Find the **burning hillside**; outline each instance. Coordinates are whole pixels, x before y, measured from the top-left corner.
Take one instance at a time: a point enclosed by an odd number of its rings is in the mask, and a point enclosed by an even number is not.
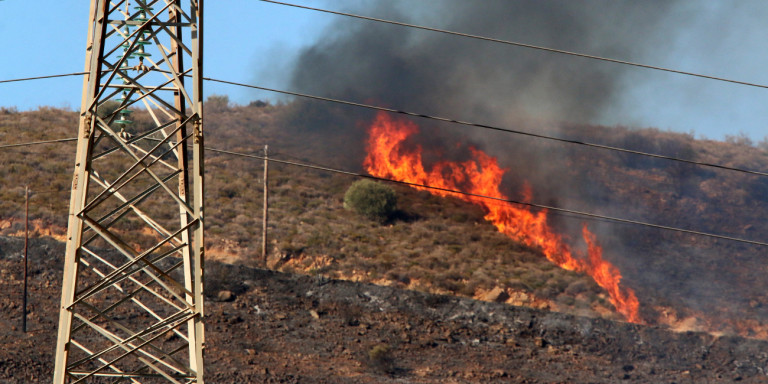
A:
[[[405,146],[406,141],[418,133],[418,127],[406,119],[396,120],[381,111],[370,127],[370,135],[367,148],[368,152],[364,165],[371,175],[413,184],[416,189],[424,189],[439,196],[452,196],[481,206],[487,213],[484,218],[494,224],[499,231],[529,246],[539,249],[547,259],[564,269],[588,274],[601,287],[607,291],[614,306],[629,322],[643,322],[639,315],[639,302],[633,290],[621,285],[621,274],[619,269],[602,257],[603,251],[595,236],[584,223],[582,232],[587,252],[576,252],[564,241],[564,236],[557,234],[547,222],[547,210],[532,211],[519,204],[503,203],[509,198],[499,190],[504,172],[496,159],[475,148],[470,148],[473,158],[462,162],[438,161],[427,171],[422,160],[422,147],[418,145]],[[460,191],[465,193],[454,193],[449,191]],[[526,194],[532,194],[530,188]]]
[[[385,226],[374,225],[344,211],[340,199],[351,182],[349,177],[307,173],[280,165],[270,168],[271,265],[282,269],[371,282],[403,288],[485,299],[487,292],[504,290],[509,304],[530,306],[586,316],[628,320],[612,304],[632,289],[640,304],[637,317],[646,323],[667,325],[671,328],[768,338],[768,282],[765,278],[764,247],[588,220],[588,236],[579,220],[559,214],[486,199],[477,202],[462,195],[447,199],[411,188],[397,188],[400,213]],[[490,160],[496,158],[494,178],[503,181],[497,191],[481,191],[487,195],[724,234],[756,240],[768,230],[765,220],[768,184],[764,178],[575,148],[547,148],[552,158],[537,167],[512,153],[519,149],[526,155],[539,148],[535,143],[507,140],[504,151],[478,142],[455,149],[462,137],[443,134],[434,125],[420,124],[421,134],[399,139],[406,155],[422,144],[422,179],[435,172],[457,177],[469,169],[463,180],[447,177],[442,185],[471,192],[467,177],[481,178],[479,170],[491,169]],[[367,130],[377,116],[361,117],[362,124],[339,125],[363,128],[359,141],[350,140],[349,131],[301,131],[306,140],[296,142],[296,131],[306,127],[291,124],[304,107],[298,102],[282,106],[225,108],[211,113],[209,146],[248,152],[249,144],[242,139],[255,131],[281,153],[299,155],[320,163],[363,164]],[[261,211],[260,165],[215,153],[206,157],[207,169],[217,175],[208,185],[208,256],[248,261],[260,246],[260,218],[252,213]],[[66,216],[69,158],[61,148],[40,146],[7,153],[1,172],[8,185],[2,203],[4,215],[0,235],[23,233],[23,190],[16,187],[29,183],[33,196],[30,203],[31,223],[41,222],[40,233],[50,233],[44,228],[61,227]],[[568,125],[570,134],[589,140],[670,154],[683,153],[702,161],[758,169],[768,168],[763,151],[753,146],[694,139],[687,135],[659,131]],[[581,265],[570,271],[553,267],[566,261],[549,262],[541,245],[499,232],[499,226],[484,219],[495,208],[514,209],[498,217],[529,213],[532,227],[540,219],[539,231],[552,233]],[[20,140],[34,141],[65,137],[64,126],[76,124],[77,112],[45,109],[21,113],[0,113],[0,130],[9,136],[21,131]],[[590,266],[588,239],[603,250],[598,260],[610,261],[609,276],[619,277],[616,291],[598,285],[580,269]],[[551,162],[569,165],[543,177],[542,167]],[[341,123],[350,117],[347,111],[329,116]],[[135,121],[151,120],[149,114],[137,110]],[[61,189],[63,198],[50,198],[51,189]],[[321,151],[331,143],[336,151]],[[47,163],[34,162],[44,156]]]
[[[768,227],[764,219],[768,197],[768,178],[662,159],[615,152],[500,132],[506,129],[702,162],[756,170],[768,169],[763,152],[747,141],[724,144],[651,128],[605,126],[607,121],[636,125],[645,121],[635,115],[640,103],[659,103],[656,99],[627,104],[637,85],[635,68],[395,26],[340,17],[324,35],[297,55],[288,88],[308,93],[499,128],[492,131],[423,119],[419,124],[424,134],[417,139],[412,123],[390,122],[399,128],[380,139],[380,154],[363,152],[371,125],[374,131],[386,118],[358,109],[297,100],[284,122],[297,132],[312,137],[311,151],[334,166],[349,168],[351,164],[362,164],[375,175],[487,196],[688,230],[762,242]],[[625,320],[752,336],[767,334],[768,304],[763,298],[768,282],[763,277],[765,247],[640,226],[596,220],[580,223],[573,216],[470,196],[452,195],[483,210],[483,216],[501,233],[538,251],[556,266],[591,276]],[[481,4],[453,1],[440,9],[398,1],[375,1],[357,8],[362,14],[559,49],[633,60],[651,55],[654,39],[673,37],[683,26],[707,16],[679,0],[664,3],[595,1],[583,3],[486,1]],[[590,304],[600,300],[552,280],[550,292],[522,282],[529,276],[518,270],[510,278],[493,279],[499,286],[530,292],[555,302],[553,309],[584,307],[578,301],[586,295]],[[437,255],[429,265],[447,270],[440,287],[472,297],[478,289],[470,284],[478,269],[454,266],[452,253]],[[488,260],[492,255],[459,249],[473,247],[471,242],[443,241],[471,260]],[[410,272],[396,264],[388,275],[377,280],[419,282],[427,278],[403,279]],[[433,196],[451,196],[449,192],[432,189]],[[673,16],[685,10],[686,23]],[[498,262],[509,266],[513,257]]]

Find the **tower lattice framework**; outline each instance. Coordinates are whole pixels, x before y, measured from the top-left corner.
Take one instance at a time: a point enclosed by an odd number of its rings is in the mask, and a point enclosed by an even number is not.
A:
[[[91,0],[86,63],[75,166],[71,196],[54,377],[54,384],[89,382],[108,383],[203,383],[203,243],[202,0]]]

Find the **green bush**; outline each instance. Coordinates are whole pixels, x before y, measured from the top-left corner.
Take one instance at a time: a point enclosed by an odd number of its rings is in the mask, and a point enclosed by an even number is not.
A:
[[[354,211],[372,220],[384,222],[391,218],[396,209],[397,201],[397,197],[395,191],[389,186],[366,179],[362,179],[352,184],[346,192],[344,198],[344,207]]]

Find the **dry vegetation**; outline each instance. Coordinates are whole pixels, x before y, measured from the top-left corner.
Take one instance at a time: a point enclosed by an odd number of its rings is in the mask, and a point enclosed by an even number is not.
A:
[[[283,270],[512,303],[586,315],[618,319],[604,292],[586,276],[559,269],[545,260],[537,250],[528,248],[497,232],[492,225],[484,221],[482,209],[458,200],[445,199],[397,185],[398,209],[394,216],[382,224],[343,209],[343,196],[355,177],[272,163],[269,176],[270,210],[268,267]],[[562,150],[570,165],[564,172],[587,181],[573,186],[561,202],[583,210],[754,239],[768,230],[764,207],[768,199],[768,178],[698,167],[691,165],[570,147]],[[715,277],[719,272],[736,274],[755,269],[757,250],[717,241],[617,226],[601,239],[623,271],[626,283],[637,290],[647,319],[659,318],[662,308],[677,308],[676,317],[711,311],[710,307],[690,304],[688,287],[659,283],[669,270]],[[292,128],[297,119],[295,105],[272,105],[260,102],[245,106],[229,106],[226,97],[209,98],[206,108],[208,147],[261,155],[264,144],[270,144],[270,155],[278,159],[325,164],[359,172],[360,160],[355,150],[342,154],[327,151],[345,141],[343,136]],[[262,161],[209,151],[206,156],[206,221],[208,258],[254,266],[261,265]],[[64,234],[74,143],[4,149],[0,154],[0,171],[3,183],[0,193],[0,235],[18,234],[22,226],[24,184],[32,188],[31,216],[39,234]],[[695,139],[690,135],[652,130],[582,126],[570,126],[563,130],[582,140],[753,170],[768,169],[768,153],[737,136],[726,143]],[[3,144],[74,137],[77,124],[77,113],[48,107],[25,113],[6,108],[0,109],[0,140]],[[733,305],[733,312],[762,326],[768,306],[759,295],[764,284],[753,284],[740,296],[758,303]],[[211,270],[208,276],[209,289],[214,291],[224,277]],[[149,123],[149,116],[137,110],[133,117],[137,124]],[[702,252],[691,243],[711,250]]]

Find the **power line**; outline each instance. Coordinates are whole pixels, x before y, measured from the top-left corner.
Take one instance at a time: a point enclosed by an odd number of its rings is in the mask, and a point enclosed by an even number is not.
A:
[[[691,160],[616,147],[577,140],[568,139],[488,125],[463,121],[450,118],[423,114],[367,104],[300,93],[252,85],[210,78],[208,77],[203,77],[204,80],[245,87],[300,97],[352,106],[422,118],[480,128],[527,136],[542,139],[590,147],[648,157],[673,161],[695,165],[709,167],[761,176],[768,176],[767,172],[756,171],[722,165]]]
[[[568,139],[487,125],[463,121],[450,118],[429,115],[366,104],[281,90],[211,78],[203,76],[203,80],[285,94],[295,96],[323,101],[400,114],[445,122],[510,133],[571,144],[581,145],[596,148],[667,160],[743,173],[760,176],[768,176],[767,172],[744,169],[717,164],[697,161],[639,151],[593,143]],[[63,139],[2,145],[0,145],[0,149],[45,144],[76,141],[76,137]],[[54,77],[69,75],[54,75]]]
[[[761,246],[768,246],[768,243],[722,235],[650,223],[634,220],[626,219],[557,207],[519,201],[471,193],[423,184],[415,183],[384,178],[374,176],[360,173],[336,169],[325,166],[313,165],[285,160],[281,160],[271,157],[267,158],[263,156],[248,154],[237,152],[206,147],[208,151],[237,156],[256,159],[317,170],[387,182],[395,183],[412,187],[422,188],[445,192],[477,198],[491,200],[506,203],[570,214],[585,217],[610,221],[619,223],[635,225],[688,234]]]
[[[321,165],[316,165],[297,162],[250,154],[213,148],[205,147],[207,151],[242,157],[251,158],[306,168],[346,175],[371,179],[422,188],[457,194],[472,197],[548,210],[580,216],[610,221],[684,233],[755,245],[768,246],[768,243],[709,233],[627,219],[620,218],[557,207],[525,202],[477,194],[422,184],[395,180],[354,172],[341,170]],[[78,138],[63,139],[6,145],[0,148],[73,141]]]
[[[65,189],[47,190],[39,191],[31,190],[30,188],[30,198],[32,198],[38,195],[50,194],[61,193],[66,193],[64,192],[70,193],[72,189]]]
[[[74,138],[57,139],[53,140],[41,141],[21,143],[12,144],[0,145],[0,149],[4,149],[8,148],[19,147],[46,144],[56,143],[69,142],[78,140],[76,137]]]
[[[207,147],[208,151],[263,160],[330,172],[418,187],[497,201],[581,216],[678,232],[768,247],[768,243],[709,233],[620,218],[573,210],[476,194],[421,184],[376,177],[369,175],[335,169],[319,165],[315,165],[276,159]],[[204,77],[204,80],[258,89],[342,104],[430,119],[530,136],[545,139],[623,152],[699,165],[764,176],[768,176],[768,173],[741,169],[737,168],[688,160],[590,143],[553,137],[526,132],[467,122],[446,118],[421,114],[364,104],[273,89],[251,85]],[[42,141],[0,145],[0,149],[46,144],[77,141],[77,137]],[[38,77],[32,79],[66,76],[73,74]]]
[[[684,71],[662,67],[609,58],[575,52],[562,50],[505,40],[470,34],[423,26],[395,21],[324,9],[270,0],[259,0],[264,2],[321,12],[383,23],[447,34],[457,36],[527,48],[544,51],[552,53],[562,54],[590,59],[603,61],[678,74],[719,81],[748,86],[768,89],[768,85],[747,82]]]
[[[452,123],[486,129],[499,131],[566,143],[573,144],[649,157],[726,170],[761,176],[768,176],[767,172],[751,170],[734,167],[679,158],[599,144],[539,134],[458,120],[450,118],[429,115],[360,103],[276,89],[206,77],[203,80],[238,86],[318,100],[405,115]],[[0,83],[44,79],[87,74],[87,72],[32,77],[20,79],[0,80]],[[0,145],[0,149],[21,146],[50,143],[48,142],[34,142],[9,145]],[[332,13],[336,12],[267,0],[259,0],[263,1]],[[60,140],[63,141],[73,141],[77,138]]]
[[[35,80],[55,78],[71,76],[85,75],[90,72],[76,72],[78,73],[73,73],[53,75],[42,76],[23,78],[14,79],[0,80],[0,84],[4,83],[17,82]]]

